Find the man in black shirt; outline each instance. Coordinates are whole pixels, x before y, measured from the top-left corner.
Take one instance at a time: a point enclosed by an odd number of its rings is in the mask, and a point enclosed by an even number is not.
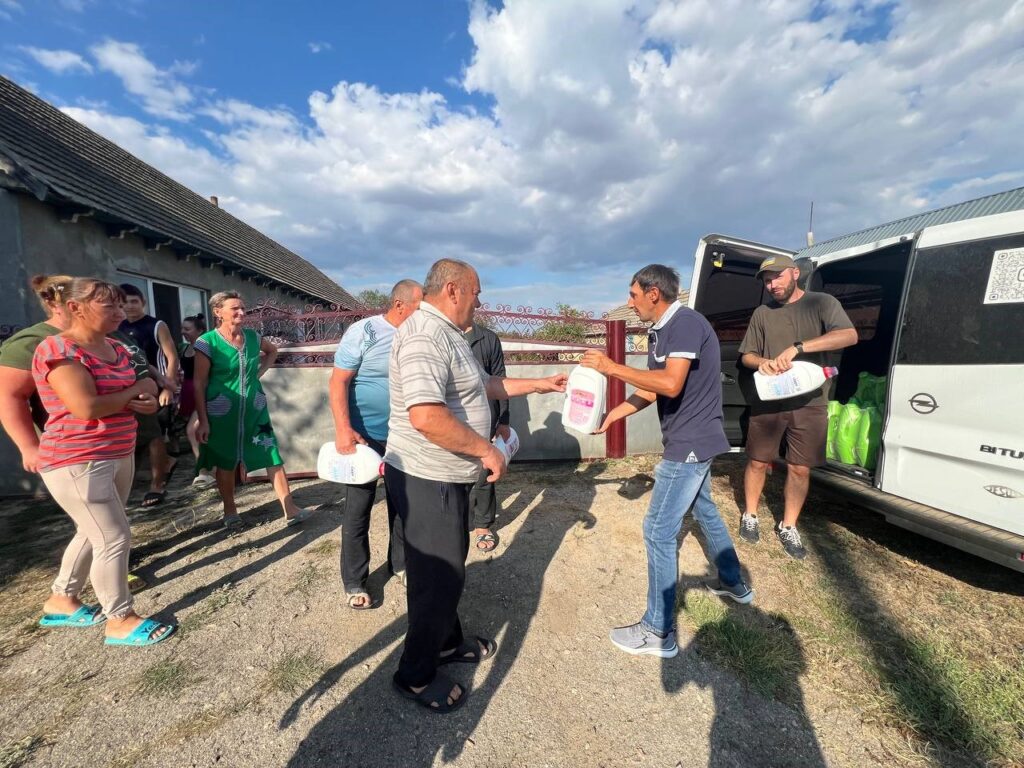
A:
[[[144,352],[156,378],[160,391],[158,398],[161,408],[166,408],[172,404],[177,388],[178,357],[177,349],[167,324],[146,313],[146,301],[140,289],[134,285],[127,283],[120,286],[126,295],[125,311],[126,318],[118,329],[134,341],[135,345]],[[161,503],[165,498],[167,482],[178,461],[169,459],[162,430],[156,417],[139,418],[139,445],[148,444],[151,469],[151,485],[142,502],[144,507],[152,507]]]
[[[497,548],[498,536],[492,529],[495,523],[497,506],[495,484],[487,481],[489,470],[483,469],[473,488],[470,501],[473,529],[471,534],[475,539],[475,547],[482,552],[489,552]],[[497,335],[483,324],[475,323],[465,331],[465,338],[477,360],[488,375],[505,377],[506,371],[501,343]],[[510,437],[509,416],[509,400],[491,400],[491,439],[500,436],[506,441]]]

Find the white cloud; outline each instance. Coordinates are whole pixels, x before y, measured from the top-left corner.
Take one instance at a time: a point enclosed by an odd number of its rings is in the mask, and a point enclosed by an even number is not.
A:
[[[333,49],[333,46],[328,42],[319,41],[321,42],[309,42],[308,47],[313,54],[318,54],[324,51],[329,51]]]
[[[422,277],[435,257],[454,256],[480,265],[488,293],[506,302],[548,306],[560,300],[600,309],[620,303],[621,282],[642,264],[663,260],[687,274],[698,236],[719,230],[783,246],[801,244],[809,202],[814,199],[817,240],[1023,183],[1019,136],[1024,135],[1024,50],[1024,2],[979,0],[970,4],[908,0],[895,5],[857,0],[772,0],[752,12],[745,0],[505,0],[502,9],[472,4],[468,28],[476,48],[461,80],[466,90],[486,96],[495,105],[491,114],[455,108],[436,92],[387,93],[369,84],[346,82],[309,96],[307,114],[225,98],[213,101],[147,62],[135,45],[111,42],[127,89],[141,98],[151,85],[165,96],[146,102],[150,112],[202,114],[213,152],[138,123],[79,109],[83,120],[203,194],[219,194],[222,204],[356,288],[409,275]]]
[[[43,67],[57,74],[78,71],[89,73],[93,71],[92,66],[80,55],[71,51],[63,50],[51,50],[25,46],[21,46],[20,50],[27,54]]]
[[[23,9],[20,3],[16,0],[0,0],[0,19],[5,20],[12,20],[14,13],[22,13]]]
[[[101,44],[92,47],[91,51],[100,69],[112,73],[121,79],[126,91],[140,99],[146,112],[158,117],[184,121],[191,118],[186,108],[193,102],[193,94],[188,87],[176,79],[174,69],[161,70],[148,59],[137,44],[107,40]],[[182,65],[176,62],[175,66],[180,69]]]

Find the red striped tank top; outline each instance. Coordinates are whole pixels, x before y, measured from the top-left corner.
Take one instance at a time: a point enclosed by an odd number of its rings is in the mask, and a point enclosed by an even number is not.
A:
[[[82,419],[74,417],[51,387],[47,377],[59,361],[72,360],[84,366],[93,377],[98,395],[112,394],[129,387],[137,381],[130,353],[121,343],[107,339],[117,354],[116,361],[108,362],[83,349],[67,338],[59,335],[42,340],[34,353],[32,370],[38,393],[48,416],[40,441],[39,456],[39,470],[44,471],[87,462],[125,457],[133,453],[136,439],[137,423],[133,412],[127,409],[98,419]]]

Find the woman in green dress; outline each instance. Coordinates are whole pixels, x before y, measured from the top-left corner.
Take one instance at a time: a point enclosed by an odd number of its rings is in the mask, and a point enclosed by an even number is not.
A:
[[[245,314],[245,303],[236,291],[215,293],[210,302],[215,328],[195,340],[194,390],[198,424],[194,432],[200,445],[197,467],[199,471],[213,469],[224,507],[224,527],[231,528],[243,527],[234,499],[236,469],[241,465],[248,472],[265,468],[280,502],[288,525],[300,524],[313,510],[299,508],[293,500],[268,411],[267,400],[259,380],[276,359],[277,347],[254,331],[241,327]]]

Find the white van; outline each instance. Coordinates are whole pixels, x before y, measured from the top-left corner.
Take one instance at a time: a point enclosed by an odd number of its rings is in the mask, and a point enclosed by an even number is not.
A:
[[[751,373],[738,363],[738,348],[753,310],[768,298],[755,274],[759,263],[770,254],[788,254],[798,261],[806,290],[827,292],[838,298],[857,327],[860,343],[834,355],[839,372],[830,397],[845,402],[855,391],[860,371],[888,377],[881,451],[876,472],[832,461],[814,472],[815,479],[884,514],[890,522],[1019,571],[1024,571],[1024,189],[909,218],[794,252],[720,235],[704,236],[697,249],[689,305],[706,316],[721,339],[725,419],[728,436],[735,447],[744,443]]]

